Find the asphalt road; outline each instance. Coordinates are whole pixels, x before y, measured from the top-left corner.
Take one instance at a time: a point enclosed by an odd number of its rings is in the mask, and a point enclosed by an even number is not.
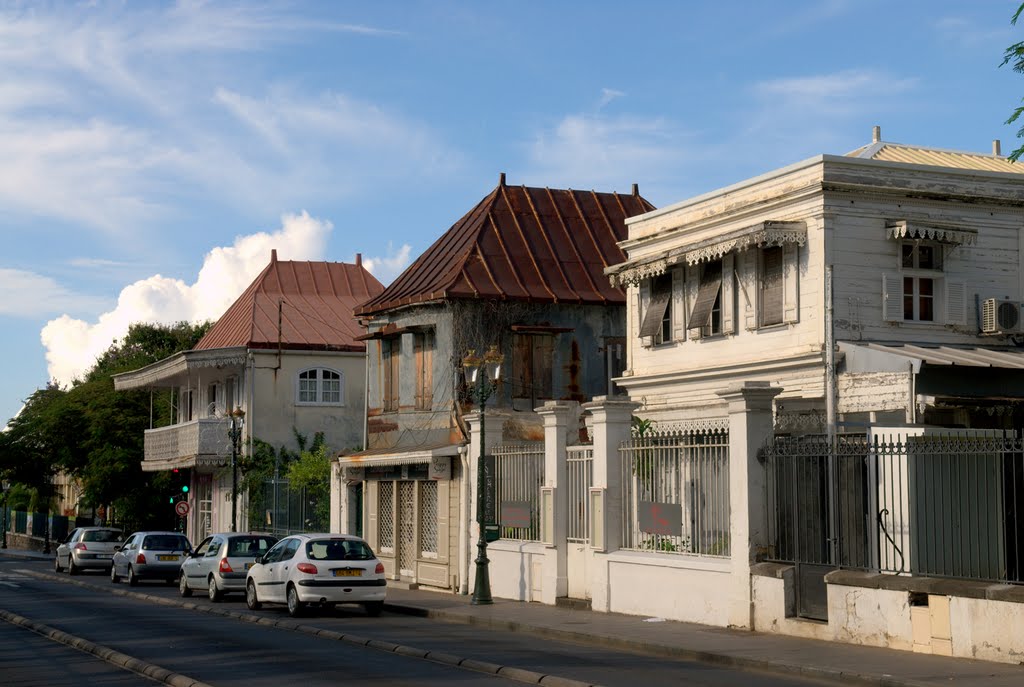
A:
[[[74,577],[54,574],[46,562],[4,561],[0,563],[0,608],[218,687],[300,684],[304,687],[345,684],[404,685],[494,685],[523,683],[462,668],[290,630],[114,594],[108,577],[97,573]],[[721,687],[756,684],[771,687],[835,684],[792,677],[756,674],[706,664],[533,637],[526,633],[488,630],[466,625],[389,613],[372,619],[357,607],[313,614],[301,621],[306,625],[612,687],[665,686]],[[17,660],[18,670],[39,671],[39,681],[19,684],[79,684],[102,685],[153,684],[149,679],[110,667],[104,669],[100,660],[57,644],[50,662]],[[0,622],[0,652],[4,665],[10,665],[39,642],[52,642],[24,629]],[[86,679],[67,683],[47,679],[55,667],[66,664],[77,671],[98,671]],[[177,589],[154,582],[130,590],[180,601]],[[230,596],[215,606],[249,614],[240,595]],[[283,607],[266,606],[256,615],[281,620],[289,618]],[[202,607],[215,605],[199,594],[188,600]],[[21,569],[47,573],[46,579],[18,574]],[[129,591],[124,582],[116,588]]]

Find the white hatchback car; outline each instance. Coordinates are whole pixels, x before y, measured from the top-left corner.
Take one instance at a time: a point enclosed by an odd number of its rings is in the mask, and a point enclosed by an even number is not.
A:
[[[194,551],[188,554],[181,566],[179,581],[180,594],[184,597],[191,596],[194,590],[205,590],[212,602],[221,601],[225,593],[245,591],[247,570],[278,541],[277,537],[248,533],[215,533],[203,540]]]
[[[352,535],[321,533],[317,534],[303,533],[284,538],[256,562],[248,572],[246,583],[246,600],[249,610],[257,610],[266,602],[286,604],[290,615],[294,617],[300,616],[308,605],[313,604],[325,607],[345,603],[362,604],[370,616],[379,615],[383,609],[387,582],[384,575],[384,567],[364,540]]]

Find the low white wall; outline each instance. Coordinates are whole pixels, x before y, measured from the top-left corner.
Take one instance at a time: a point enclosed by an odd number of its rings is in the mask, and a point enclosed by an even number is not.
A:
[[[832,631],[828,624],[799,619],[790,615],[795,603],[792,584],[781,578],[755,576],[751,577],[754,621],[752,629],[759,632],[774,633],[823,640],[832,640]]]
[[[952,655],[959,657],[966,657],[1008,663],[1021,663],[1024,658],[1024,604],[1019,603],[971,598],[949,597],[949,626],[952,642]]]
[[[543,544],[536,542],[521,542],[505,540],[500,540],[487,545],[491,591],[493,597],[524,601],[540,601],[541,571],[548,548]],[[475,579],[475,564],[471,561],[469,571],[470,578]],[[477,551],[474,546],[473,560]]]
[[[913,632],[907,591],[875,589],[829,584],[827,588],[828,606],[828,624],[835,640],[850,643],[904,650],[913,650]]]
[[[618,551],[610,554],[595,554],[592,587],[606,594],[594,593],[594,609],[634,615],[645,615],[680,621],[699,623],[723,627],[728,625],[729,609],[734,600],[730,598],[730,560],[625,551]]]

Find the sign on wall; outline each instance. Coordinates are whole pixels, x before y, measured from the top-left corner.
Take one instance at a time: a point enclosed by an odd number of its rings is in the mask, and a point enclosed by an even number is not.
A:
[[[500,505],[500,523],[502,527],[513,528],[530,528],[532,524],[532,510],[531,503],[527,501],[503,501]]]
[[[639,527],[642,532],[652,534],[678,536],[682,536],[682,509],[680,504],[639,501]]]

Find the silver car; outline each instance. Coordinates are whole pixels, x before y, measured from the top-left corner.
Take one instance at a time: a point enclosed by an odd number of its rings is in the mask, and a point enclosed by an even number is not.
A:
[[[244,593],[247,572],[258,559],[265,554],[278,541],[277,537],[259,534],[241,533],[217,533],[206,538],[182,563],[178,589],[183,597],[191,596],[194,590],[205,590],[212,602],[220,601],[226,593],[235,592]]]
[[[59,573],[66,568],[72,576],[86,569],[109,569],[112,556],[117,546],[123,539],[123,531],[117,528],[101,527],[81,527],[73,530],[57,548],[55,558],[55,571]]]
[[[177,580],[182,561],[191,549],[190,541],[181,533],[166,531],[145,531],[133,533],[113,554],[110,574],[112,583],[118,583],[123,575],[127,578],[129,585],[137,585],[140,579],[161,579],[170,584]]]

